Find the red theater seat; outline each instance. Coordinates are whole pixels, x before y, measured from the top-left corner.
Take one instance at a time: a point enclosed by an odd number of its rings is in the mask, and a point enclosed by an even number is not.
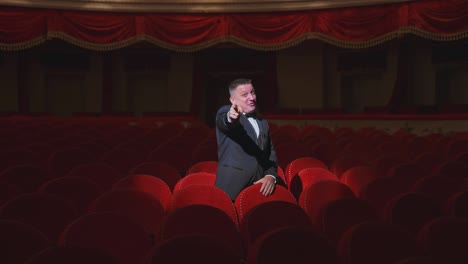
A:
[[[96,198],[90,206],[89,208],[89,212],[115,212],[126,216],[146,229],[148,234],[157,235],[160,231],[160,227],[164,220],[165,216],[165,210],[161,203],[151,195],[143,191],[127,189],[114,189],[103,194]]]
[[[414,238],[407,232],[393,225],[370,221],[357,224],[352,227],[344,233],[337,247],[338,254],[342,263],[351,264],[393,264],[403,259],[420,255],[418,251],[417,244]]]
[[[105,163],[118,170],[121,174],[126,175],[128,174],[130,170],[139,164],[146,161],[146,157],[145,154],[136,150],[124,149],[114,149],[107,152],[101,157],[100,161]]]
[[[373,166],[378,174],[382,176],[386,176],[387,175],[389,170],[393,167],[407,162],[407,159],[400,155],[398,154],[393,153],[389,154],[382,154],[378,156],[372,164],[372,168]]]
[[[444,175],[448,177],[455,178],[468,178],[467,174],[468,172],[468,164],[454,160],[450,160],[440,164],[439,165],[432,174],[433,175]]]
[[[386,205],[384,209],[384,220],[388,223],[393,224],[402,228],[414,235],[418,233],[422,226],[431,220],[442,215],[441,211],[437,204],[421,193],[410,192],[399,195],[390,200]]]
[[[455,161],[460,162],[466,164],[468,164],[468,151],[467,153],[463,153],[458,156]]]
[[[111,212],[97,212],[86,214],[78,218],[65,228],[61,236],[59,245],[66,246],[74,246],[99,250],[113,257],[121,264],[141,264],[145,263],[145,258],[152,246],[151,240],[144,228],[127,217],[123,215]]]
[[[318,217],[320,229],[333,243],[337,243],[340,239],[344,232],[354,225],[360,223],[367,221],[378,220],[378,216],[375,210],[366,202],[358,198],[341,198],[336,200],[331,201],[322,207]]]
[[[181,134],[185,128],[184,124],[181,123],[183,122],[173,121],[163,122],[159,127],[156,127],[149,132],[150,135],[159,139],[165,139],[177,136]]]
[[[198,172],[202,172],[216,174],[218,165],[218,162],[213,160],[209,160],[207,161],[203,161],[197,162],[194,164],[193,164],[187,169],[186,174],[187,175]]]
[[[340,181],[348,186],[352,189],[356,196],[358,196],[363,188],[372,181],[380,177],[379,173],[371,166],[356,166],[350,168],[343,173],[340,179]]]
[[[301,157],[306,157],[310,156],[310,152],[308,146],[302,142],[298,141],[296,137],[292,139],[288,139],[282,141],[273,139],[278,160],[278,165],[282,167],[286,167],[292,161]]]
[[[399,140],[395,138],[395,136],[393,136],[394,138],[390,140],[386,140],[382,142],[377,142],[376,149],[376,153],[384,153],[387,155],[394,154],[399,155],[404,159],[408,159],[409,157],[408,145],[407,144],[404,140]]]
[[[302,129],[300,134],[301,138],[303,138],[307,141],[308,139],[315,138],[322,140],[330,140],[334,139],[334,135],[332,131],[329,128],[321,126],[314,124],[306,124]]]
[[[10,149],[5,149],[6,145],[1,145],[3,146],[0,152],[0,172],[10,167],[27,164],[32,164],[39,165],[42,157],[38,154],[32,150],[25,149],[17,147]]]
[[[250,247],[247,259],[247,264],[263,264],[306,263],[317,263],[338,264],[339,262],[334,248],[327,239],[320,234],[307,227],[287,227],[278,229],[265,234],[260,238]]]
[[[0,181],[12,185],[22,192],[32,192],[36,191],[38,187],[50,178],[46,170],[37,165],[29,164],[25,164],[23,165],[19,165],[7,168],[3,171],[0,171]]]
[[[315,225],[319,225],[320,222],[319,217],[319,213],[325,205],[334,200],[347,197],[355,197],[353,192],[349,187],[338,181],[332,180],[333,181],[328,180],[326,181],[321,181],[313,184],[309,186],[302,192],[299,200],[299,204],[309,216],[309,217]]]
[[[442,164],[444,164],[447,160],[447,159],[444,154],[439,152],[433,151],[434,152],[423,153],[415,157],[414,162],[420,167],[433,174],[438,168]]]
[[[215,264],[237,264],[241,263],[241,256],[228,244],[211,236],[203,235],[186,235],[172,238],[172,239],[164,241],[153,249],[148,256],[146,263],[153,264],[183,264],[192,263]]]
[[[181,136],[193,139],[203,139],[210,135],[215,130],[210,129],[207,124],[200,122],[193,122],[189,124],[188,124],[186,128],[182,131]]]
[[[79,144],[77,147],[86,151],[89,153],[93,153],[93,157],[94,156],[99,160],[106,152],[110,151],[112,147],[108,144],[102,140],[98,139],[94,139]]]
[[[159,200],[165,210],[165,211],[169,211],[172,198],[172,193],[168,185],[161,179],[154,176],[148,175],[130,175],[121,179],[115,183],[112,189],[129,189],[142,191],[147,193]]]
[[[179,171],[174,167],[168,163],[152,161],[153,162],[147,162],[141,163],[137,165],[130,170],[130,174],[142,174],[151,175],[161,179],[168,185],[171,190],[173,190],[176,184],[181,178]]]
[[[312,184],[320,181],[329,180],[334,180],[338,181],[338,178],[336,176],[326,169],[320,168],[305,168],[300,171],[294,176],[292,178],[289,184],[289,189],[298,201],[302,191]]]
[[[297,205],[289,202],[279,201],[272,201],[270,202],[263,203],[251,209],[243,218],[240,224],[240,230],[244,246],[246,250],[257,241],[256,240],[263,235],[271,231],[285,227],[294,227],[296,226],[311,227],[311,222],[304,210]]]
[[[357,131],[350,127],[339,127],[335,129],[334,132],[333,132],[336,137],[341,138],[343,137],[356,138],[357,134]]]
[[[237,197],[236,196],[235,205],[239,218],[239,222],[241,222],[244,216],[253,208],[261,204],[272,201],[283,201],[288,202],[294,204],[298,204],[292,193],[284,187],[277,185],[273,193],[269,196],[265,196],[260,192],[261,184],[256,184],[248,187],[241,191]]]
[[[7,201],[23,193],[19,188],[14,185],[4,182],[0,182],[0,207]]]
[[[318,139],[318,142],[314,143],[310,142],[307,143],[310,147],[312,156],[322,161],[329,167],[334,160],[338,158],[341,152],[340,148],[337,143],[332,141],[329,142],[325,141],[324,143],[323,139]]]
[[[380,215],[384,215],[384,208],[388,201],[401,193],[397,186],[393,180],[387,177],[383,178],[378,178],[373,180],[366,185],[360,189],[359,195],[357,197],[364,200],[372,206]]]
[[[196,139],[185,138],[182,136],[167,141],[163,143],[151,151],[148,157],[148,161],[155,162],[161,162],[166,163],[174,167],[178,171],[182,174],[188,169],[192,162],[192,154],[197,145],[200,140]]]
[[[206,185],[189,185],[173,194],[170,211],[190,205],[199,204],[212,206],[221,210],[227,214],[237,224],[239,223],[236,211],[234,206],[229,196],[222,190],[214,186]]]
[[[451,140],[447,146],[447,157],[450,159],[455,159],[462,154],[467,153],[468,153],[468,139],[466,138],[455,138]]]
[[[458,192],[451,195],[446,201],[444,205],[444,209],[445,211],[448,215],[460,218],[468,218],[468,190],[463,190],[465,191]]]
[[[141,155],[147,156],[154,147],[151,143],[146,140],[146,138],[140,138],[136,139],[133,139],[119,143],[116,147],[115,145],[114,149],[126,149],[132,151],[138,151],[143,154]]]
[[[217,144],[215,134],[214,136],[214,132],[213,135],[207,138],[194,147],[193,152],[192,150],[191,164],[206,161],[217,161],[218,158],[217,153]]]
[[[418,180],[426,176],[430,175],[430,172],[425,168],[414,162],[410,162],[401,164],[395,166],[390,169],[387,175],[395,184],[402,194],[404,192],[410,191],[412,187],[416,182]]]
[[[46,193],[56,195],[72,203],[75,208],[77,208],[79,213],[83,213],[87,211],[89,204],[102,192],[98,185],[91,181],[86,178],[68,177],[62,177],[49,180],[42,185],[37,191],[41,193]]]
[[[200,234],[210,236],[220,240],[231,246],[239,255],[243,255],[243,251],[241,243],[241,239],[237,225],[230,216],[220,209],[207,205],[195,204],[176,209],[169,213],[161,228],[161,241],[169,240],[179,236]]]
[[[56,241],[59,235],[65,226],[78,216],[77,210],[66,200],[56,195],[41,193],[31,193],[29,194],[23,194],[12,199],[5,203],[0,210],[0,218],[20,221],[29,224],[44,233],[48,238],[52,242]]]
[[[461,264],[468,263],[468,253],[467,249],[468,241],[468,220],[463,218],[457,218],[448,216],[444,216],[432,220],[423,227],[419,232],[417,237],[418,243],[421,246],[423,253],[434,258],[437,263],[442,263]]]
[[[459,176],[451,177],[447,175],[436,175],[434,176],[427,176],[420,179],[412,186],[411,191],[415,192],[419,192],[424,194],[431,199],[441,207],[451,195],[458,192],[463,190],[464,179]]]
[[[423,137],[416,137],[411,140],[408,144],[408,151],[411,157],[416,157],[421,155],[425,153],[430,153],[436,151],[436,147],[435,144],[428,139]]]
[[[319,168],[328,169],[328,167],[321,161],[315,158],[311,157],[300,157],[295,159],[288,163],[285,169],[285,173],[286,183],[288,187],[292,178],[299,173],[302,169],[309,168]]]
[[[96,158],[93,154],[85,150],[77,148],[67,148],[54,151],[48,158],[48,172],[51,177],[63,177],[67,175],[73,168],[83,164],[92,162],[96,160]]]
[[[192,173],[187,175],[181,179],[177,182],[174,188],[174,193],[183,188],[190,185],[197,184],[201,184],[214,186],[216,178],[216,174],[201,172],[197,172],[199,173]]]
[[[367,159],[361,156],[357,153],[353,153],[355,154],[350,154],[341,156],[336,159],[331,163],[330,168],[329,170],[334,174],[340,179],[341,178],[343,173],[347,171],[349,169],[358,166],[367,166],[371,163]]]
[[[379,153],[376,148],[379,143],[383,142],[388,139],[369,139],[353,138],[350,142],[341,148],[340,156],[337,160],[345,158],[345,161],[341,161],[339,164],[335,164],[336,160],[331,164],[330,169],[333,167],[335,169],[331,172],[337,172],[339,176],[343,172],[350,168],[355,166],[366,165],[375,161],[375,159]],[[391,137],[392,136],[386,136]]]
[[[46,235],[45,235],[37,229],[30,225],[16,220],[2,220],[0,222],[0,262],[7,264],[22,264],[30,257],[36,253],[50,246],[51,244]]]
[[[278,143],[286,142],[298,139],[301,133],[301,132],[298,126],[290,124],[284,124],[286,125],[281,125],[272,131],[271,136],[276,145],[280,144]]]
[[[278,164],[277,169],[277,173],[279,178],[277,182],[277,184],[281,185],[285,187],[286,187],[286,180],[284,171]]]
[[[105,191],[111,188],[112,184],[119,179],[123,177],[122,173],[112,166],[102,162],[94,162],[90,163],[82,164],[73,168],[66,176],[67,177],[79,178],[83,178],[91,181],[97,185],[101,191]]]
[[[25,262],[25,264],[81,264],[85,263],[90,264],[120,264],[117,260],[101,251],[94,249],[82,247],[66,246],[53,246],[39,252],[34,255]]]

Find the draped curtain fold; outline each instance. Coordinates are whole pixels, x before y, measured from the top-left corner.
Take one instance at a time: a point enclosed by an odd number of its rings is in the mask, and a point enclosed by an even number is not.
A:
[[[313,12],[299,12],[295,13],[271,14],[266,13],[260,14],[235,14],[228,17],[229,32],[232,37],[237,39],[238,42],[242,43],[242,41],[263,45],[273,45],[299,38],[303,35],[312,32],[312,22],[314,18]]]
[[[348,9],[330,10],[319,12],[316,25],[314,29],[318,33],[347,42],[363,42],[377,38],[388,33],[397,32],[400,27],[405,26],[401,24],[399,10],[405,8],[405,5],[391,5],[389,6],[384,6],[364,7],[357,9]]]
[[[54,37],[63,39],[78,45],[83,44],[85,47],[92,48],[97,45],[112,46],[112,47],[122,45],[132,39],[137,35],[136,18],[134,15],[126,14],[104,14],[93,12],[53,11],[50,16],[47,35],[50,38]]]
[[[177,47],[183,47],[208,46],[210,42],[228,35],[226,21],[223,15],[217,14],[210,15],[206,14],[152,14],[143,16],[144,26],[139,33],[152,43],[172,49],[177,49]]]
[[[409,12],[409,17],[408,21],[410,26],[429,32],[435,35],[441,34],[439,35],[457,34],[461,32],[465,32],[465,37],[468,27],[468,1],[460,0],[449,0],[445,1],[414,2],[410,5]]]
[[[30,47],[45,41],[47,32],[47,22],[50,18],[48,12],[44,12],[40,10],[27,10],[11,8],[0,9],[0,48],[4,49],[10,47],[14,49],[22,49]]]
[[[0,50],[22,50],[54,38],[62,39],[79,46],[94,50],[108,50],[120,48],[142,41],[146,41],[158,46],[176,51],[192,52],[224,42],[232,42],[245,47],[261,50],[276,50],[295,45],[307,39],[318,39],[340,47],[359,48],[372,46],[397,37],[403,34],[415,34],[432,40],[447,41],[468,37],[468,2],[464,0],[450,0],[440,1],[430,0],[428,1],[415,1],[386,5],[305,11],[262,13],[228,13],[222,14],[210,13],[204,14],[146,13],[140,14],[38,9],[7,7],[0,7]]]

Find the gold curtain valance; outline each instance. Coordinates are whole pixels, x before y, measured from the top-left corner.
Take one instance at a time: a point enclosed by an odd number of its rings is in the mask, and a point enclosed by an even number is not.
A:
[[[23,50],[52,39],[59,39],[87,49],[102,51],[119,49],[140,42],[147,42],[166,49],[182,52],[192,52],[207,48],[220,43],[232,43],[252,49],[268,51],[284,49],[298,44],[306,40],[315,39],[337,46],[347,48],[367,48],[409,34],[436,41],[454,41],[468,38],[468,2],[464,0],[453,0],[447,1],[427,0],[385,5],[354,7],[347,8],[266,13],[163,13],[99,12],[0,6],[0,50]]]

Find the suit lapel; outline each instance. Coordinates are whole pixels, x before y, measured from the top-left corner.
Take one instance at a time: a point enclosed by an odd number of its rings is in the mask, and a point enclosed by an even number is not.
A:
[[[266,137],[265,130],[266,132],[266,123],[264,120],[256,119],[259,129],[259,134],[258,138],[257,135],[253,126],[249,120],[248,119],[248,118],[243,115],[242,114],[241,121],[242,125],[243,125],[247,132],[247,133],[252,140],[254,142],[262,149],[264,148],[264,144],[265,144],[264,140]]]
[[[255,142],[257,142],[257,136],[254,128],[248,119],[248,118],[243,115],[241,117],[242,126],[243,124],[244,128],[246,128],[247,133],[251,139]],[[260,127],[260,124],[259,125]]]

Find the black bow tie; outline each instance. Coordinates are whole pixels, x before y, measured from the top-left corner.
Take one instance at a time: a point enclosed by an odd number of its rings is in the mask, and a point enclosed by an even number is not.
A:
[[[245,115],[247,118],[252,117],[253,118],[257,118],[257,113],[254,109],[254,111],[247,113],[245,113]]]

